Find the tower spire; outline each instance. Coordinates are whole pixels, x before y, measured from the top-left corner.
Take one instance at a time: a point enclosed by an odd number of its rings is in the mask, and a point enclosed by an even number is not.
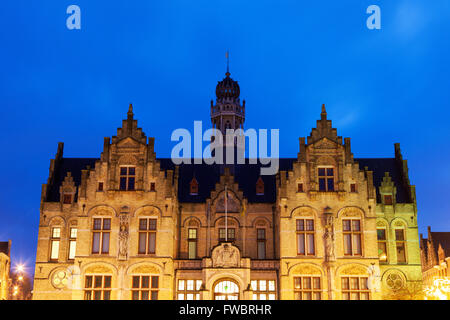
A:
[[[129,105],[129,109],[127,113],[128,119],[133,119],[134,114],[133,113],[133,107],[131,102]]]
[[[327,114],[325,106],[325,104],[323,104],[322,107],[321,115],[321,119],[325,119],[327,118]]]

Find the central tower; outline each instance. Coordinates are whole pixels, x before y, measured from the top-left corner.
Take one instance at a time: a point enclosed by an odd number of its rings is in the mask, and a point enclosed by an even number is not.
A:
[[[234,81],[230,76],[228,60],[227,62],[227,68],[226,77],[221,81],[219,81],[216,87],[216,102],[215,106],[212,99],[211,102],[211,115],[212,127],[220,130],[224,134],[226,133],[226,129],[243,129],[243,125],[245,120],[245,99],[241,105],[239,97],[240,95],[240,88],[237,81]]]

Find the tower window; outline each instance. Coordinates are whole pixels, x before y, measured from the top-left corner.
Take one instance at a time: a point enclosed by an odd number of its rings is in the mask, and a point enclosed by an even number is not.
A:
[[[155,182],[151,182],[150,185],[150,191],[156,191],[156,186]]]
[[[64,194],[63,199],[63,204],[71,204],[72,202],[72,195],[70,194]]]
[[[198,183],[194,176],[190,183],[190,195],[198,195]]]
[[[298,183],[298,185],[297,192],[301,193],[305,191],[304,190],[303,183]]]
[[[392,205],[393,201],[392,200],[392,195],[384,195],[384,204],[387,205]]]
[[[350,186],[350,192],[355,193],[356,193],[356,183],[351,183]]]
[[[334,191],[334,168],[318,168],[319,186],[319,191]]]
[[[98,185],[98,191],[103,191],[104,187],[103,189],[104,185],[103,182],[99,182]]]
[[[191,259],[196,259],[197,255],[197,228],[189,228],[188,231],[188,258]]]
[[[264,195],[264,183],[261,177],[260,176],[256,183],[256,195]]]

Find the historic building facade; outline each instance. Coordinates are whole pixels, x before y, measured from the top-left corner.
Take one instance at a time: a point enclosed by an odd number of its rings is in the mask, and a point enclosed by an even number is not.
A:
[[[442,280],[447,279],[446,286],[449,287],[450,273],[450,232],[432,232],[430,227],[428,227],[428,237],[424,239],[421,233],[420,236],[420,245],[422,262],[423,284],[426,287],[431,287],[435,286],[435,282],[437,279]]]
[[[5,300],[9,299],[11,279],[10,278],[10,274],[11,260],[10,256],[11,246],[11,240],[9,241],[0,242],[0,300]]]
[[[307,138],[300,138],[298,157],[280,159],[280,169],[276,175],[260,175],[261,163],[228,165],[186,164],[175,165],[170,159],[156,157],[153,138],[148,138],[137,125],[131,104],[126,118],[112,139],[106,137],[100,158],[64,158],[63,144],[59,143],[55,159],[51,160],[48,181],[42,188],[39,232],[33,299],[331,299],[382,299],[385,294],[413,282],[421,282],[421,273],[415,190],[409,181],[407,162],[402,157],[399,144],[395,144],[395,156],[391,158],[354,159],[349,138],[342,139],[332,126],[323,105],[320,119]],[[212,127],[222,130],[243,128],[245,120],[245,100],[241,105],[239,84],[227,73],[216,89],[217,102],[211,102]]]

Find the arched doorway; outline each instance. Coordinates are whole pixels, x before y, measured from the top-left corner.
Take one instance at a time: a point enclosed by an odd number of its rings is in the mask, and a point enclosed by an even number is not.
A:
[[[214,289],[214,299],[217,300],[238,300],[239,298],[239,287],[235,281],[227,279],[225,280],[220,280],[215,284]]]

